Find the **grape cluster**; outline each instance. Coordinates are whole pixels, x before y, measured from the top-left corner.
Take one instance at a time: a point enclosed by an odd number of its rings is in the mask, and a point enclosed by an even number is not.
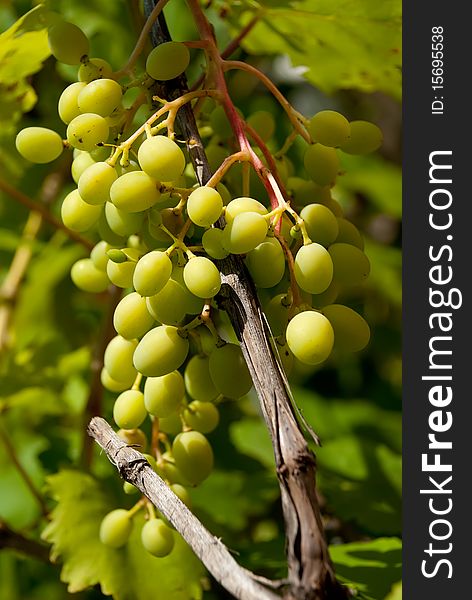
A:
[[[331,195],[339,169],[339,152],[364,153],[376,150],[383,140],[379,129],[368,121],[350,121],[335,111],[321,111],[305,123],[312,141],[303,155],[307,179],[295,176],[289,160],[283,154],[273,158],[288,195],[274,208],[249,174],[249,182],[259,199],[250,197],[242,183],[241,165],[236,163],[213,185],[199,186],[188,167],[186,153],[174,139],[172,126],[175,112],[136,125],[134,106],[127,106],[125,90],[106,60],[88,57],[89,42],[79,27],[58,19],[48,30],[51,52],[60,62],[79,65],[77,80],[64,90],[58,101],[58,114],[66,127],[66,140],[54,131],[39,127],[24,128],[17,136],[16,146],[24,158],[37,163],[54,161],[67,146],[73,149],[72,178],[77,186],[63,199],[61,211],[64,224],[74,232],[87,232],[99,239],[88,257],[78,260],[71,269],[71,278],[79,289],[93,293],[103,292],[112,284],[126,291],[113,313],[116,334],[106,348],[101,376],[103,387],[117,395],[112,414],[122,439],[146,452],[149,464],[168,483],[185,504],[190,505],[189,489],[209,477],[215,460],[207,435],[218,426],[220,401],[242,398],[253,386],[242,352],[215,301],[222,284],[216,262],[232,254],[242,255],[259,293],[283,366],[289,372],[294,361],[316,366],[327,360],[334,348],[340,352],[356,352],[368,345],[370,327],[356,311],[336,302],[339,294],[363,283],[371,270],[358,229],[344,217],[341,206]],[[149,88],[155,81],[175,78],[189,66],[189,49],[182,43],[170,42],[153,49],[147,58],[145,71],[136,85]],[[154,556],[165,556],[173,550],[174,532],[165,519],[148,504],[148,518],[141,532],[143,546]],[[210,163],[216,171],[226,157],[224,145],[232,133],[221,105],[202,117],[202,125],[214,131],[207,149]],[[116,549],[125,545],[130,534],[135,510],[116,509],[104,517],[100,530],[100,541]],[[259,110],[248,118],[248,130],[268,142],[277,130],[271,113]],[[141,427],[149,418],[152,422],[151,445]],[[125,493],[138,492],[130,483],[124,483]]]

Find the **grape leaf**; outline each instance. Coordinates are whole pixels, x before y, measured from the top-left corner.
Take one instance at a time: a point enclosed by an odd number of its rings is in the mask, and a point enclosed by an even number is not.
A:
[[[249,475],[245,473],[236,471],[230,472],[215,470],[209,479],[202,485],[192,490],[192,502],[195,509],[208,513],[208,517],[216,523],[224,525],[233,530],[241,530],[248,525],[249,517],[263,514],[269,504],[273,502],[278,496],[278,488],[274,477],[269,477],[266,472]]]
[[[338,89],[349,88],[370,92],[380,90],[400,99],[401,91],[401,4],[395,0],[382,1],[370,0],[291,0],[285,3],[261,0],[263,16],[242,43],[245,50],[252,54],[288,54],[294,66],[307,66],[306,78],[323,91],[331,93]]]
[[[68,584],[68,591],[74,593],[99,583],[104,595],[112,595],[115,600],[148,600],[153,597],[168,598],[175,600],[199,600],[202,595],[201,581],[205,570],[185,542],[176,533],[176,544],[171,554],[165,558],[154,558],[143,549],[140,539],[140,530],[144,521],[141,513],[135,516],[133,531],[127,546],[120,549],[111,549],[100,543],[98,536],[101,521],[108,512],[116,507],[107,498],[101,488],[100,483],[87,474],[70,470],[65,470],[48,478],[49,492],[58,503],[51,513],[52,519],[43,532],[42,537],[53,545],[51,555],[53,561],[60,560],[63,564],[60,578]]]
[[[11,459],[11,458],[0,438],[0,518],[4,519],[12,527],[18,529],[31,526],[40,515],[40,508],[38,502],[33,495]],[[0,427],[5,429],[16,454],[17,459],[35,486],[39,490],[44,478],[43,468],[37,456],[49,446],[48,441],[45,437],[23,427],[12,419],[10,414],[3,418]]]
[[[401,168],[397,165],[386,161],[377,155],[357,156],[342,154],[341,159],[343,168],[346,172],[338,180],[337,189],[345,190],[351,194],[363,194],[373,206],[382,212],[399,219],[401,218],[402,206],[401,200],[402,196],[402,189]]]
[[[391,591],[385,599],[386,600],[402,600],[402,582],[400,581],[393,585]]]
[[[28,77],[41,69],[43,61],[50,55],[46,28],[48,11],[43,5],[39,5],[27,13],[17,21],[7,30],[0,35],[0,122],[4,121],[10,125],[24,112],[30,111],[36,102],[36,94],[27,81]]]
[[[392,585],[399,580],[401,573],[401,541],[397,538],[379,538],[368,542],[357,542],[346,544],[330,546],[331,557],[335,566],[336,573],[340,580],[348,584],[361,592],[371,600],[382,600],[389,591]]]

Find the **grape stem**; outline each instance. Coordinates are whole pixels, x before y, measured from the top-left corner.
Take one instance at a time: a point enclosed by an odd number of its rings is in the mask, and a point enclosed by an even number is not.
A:
[[[143,133],[150,132],[150,127],[154,122],[169,112],[166,123],[168,134],[171,139],[174,137],[174,123],[178,110],[187,103],[196,98],[213,96],[218,98],[221,94],[216,90],[207,89],[209,90],[198,90],[184,94],[172,101],[166,101],[154,96],[153,99],[163,102],[165,105],[160,108],[147,119],[145,123],[141,126],[130,136],[126,140],[116,147],[115,152],[107,161],[110,166],[114,166],[119,158],[123,153],[123,160],[127,161],[128,154],[132,145],[139,137]]]
[[[250,160],[249,154],[242,150],[235,153],[226,158],[220,166],[215,172],[205,185],[209,187],[216,187],[225,175],[231,166],[236,162],[241,162]]]
[[[161,456],[161,453],[159,443],[160,430],[159,427],[159,417],[152,416],[151,444],[151,453],[153,457],[159,460]]]
[[[277,238],[282,247],[287,259],[287,263],[289,271],[290,283],[290,287],[292,294],[292,306],[299,306],[301,303],[301,298],[300,291],[298,285],[296,281],[294,267],[295,267],[293,254],[288,246],[284,236],[276,233]]]
[[[285,97],[270,79],[261,71],[252,65],[241,61],[231,60],[222,61],[222,67],[224,71],[228,71],[234,69],[242,70],[250,73],[259,79],[278,101],[286,113],[295,130],[298,132],[307,143],[311,143],[311,138],[303,123],[305,121],[305,117],[296,111]]]

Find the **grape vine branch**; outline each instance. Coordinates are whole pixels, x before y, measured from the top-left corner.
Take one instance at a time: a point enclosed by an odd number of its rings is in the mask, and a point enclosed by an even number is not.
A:
[[[223,285],[218,300],[228,313],[250,371],[272,442],[285,522],[288,576],[282,597],[288,600],[338,600],[349,597],[349,590],[339,584],[336,579],[324,535],[320,509],[316,491],[316,460],[309,448],[301,429],[285,375],[270,341],[268,327],[264,319],[254,287],[239,256],[231,255],[218,262]],[[246,600],[279,597],[255,581],[254,576],[237,565],[222,544],[208,533],[144,461],[140,454],[125,445],[102,419],[93,418],[89,426],[89,433],[104,449],[123,477],[138,487],[171,521],[218,581],[236,597]],[[247,138],[244,124],[230,98],[224,76],[225,66],[216,44],[212,29],[197,0],[188,0],[189,7],[201,36],[211,69],[211,81],[221,95],[222,103],[242,152],[247,154],[250,163],[264,184],[275,209],[284,199],[275,177],[256,155]],[[190,102],[185,102],[177,113],[176,122],[186,143],[199,184],[204,186],[212,177]],[[183,75],[164,84],[157,83],[152,91],[157,97],[172,101],[188,93],[187,78]],[[171,39],[161,11],[150,31],[152,43],[156,46]],[[146,16],[158,13],[152,0],[144,0]],[[297,120],[297,129],[302,127]]]

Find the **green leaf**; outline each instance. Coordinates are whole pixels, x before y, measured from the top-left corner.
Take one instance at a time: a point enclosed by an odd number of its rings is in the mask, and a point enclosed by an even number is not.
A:
[[[400,413],[380,408],[371,401],[363,399],[355,399],[343,400],[332,398],[323,398],[310,390],[299,387],[293,386],[292,390],[297,404],[305,417],[321,438],[323,445],[331,439],[350,434],[358,435],[385,444],[398,453],[401,453],[401,436],[402,426]]]
[[[257,460],[266,467],[274,469],[274,458],[272,445],[266,428],[262,420],[263,419],[246,418],[232,424],[230,428],[230,436],[231,440],[235,446],[240,452]]]
[[[401,541],[397,538],[379,538],[368,542],[358,542],[340,545],[330,545],[330,554],[335,566],[336,573],[340,580],[348,584],[374,600],[382,600],[389,591],[392,585],[399,580],[401,573]]]
[[[400,219],[402,212],[402,185],[401,170],[399,166],[386,161],[377,155],[355,156],[341,153],[342,167],[347,171],[338,180],[338,186],[342,191],[346,191],[352,195],[362,193],[374,207],[384,213]]]
[[[43,5],[39,5],[27,13],[6,31],[0,34],[0,121],[5,120],[8,124],[15,120],[23,112],[30,111],[36,101],[36,94],[27,81],[28,77],[41,69],[43,62],[50,54],[47,38],[47,19],[48,11]]]
[[[8,453],[2,439],[0,439],[0,517],[9,523],[14,529],[21,529],[32,525],[40,515],[40,507]],[[20,423],[5,418],[5,424],[0,422],[0,427],[4,427],[12,445],[17,459],[37,489],[41,488],[44,478],[43,468],[38,457],[49,446],[48,439],[24,427],[20,429]]]
[[[225,525],[229,528],[236,531],[244,529],[248,524],[250,516],[262,515],[267,508],[279,495],[278,487],[274,477],[270,477],[265,473],[259,473],[252,475],[235,471],[228,472],[222,471],[213,471],[211,477],[200,486],[192,490],[192,502],[194,507],[208,514],[210,519],[221,525]]]
[[[288,54],[295,66],[307,66],[306,79],[327,93],[344,88],[360,90],[366,92],[383,91],[399,99],[401,94],[401,4],[396,0],[387,0],[380,2],[373,0],[292,0],[284,3],[260,2],[264,7],[261,19],[243,42],[243,46],[251,54]]]
[[[116,507],[107,498],[101,488],[100,483],[87,474],[76,471],[65,470],[48,478],[49,492],[58,503],[51,513],[52,520],[43,532],[43,538],[53,545],[51,556],[52,560],[62,560],[61,580],[68,584],[68,591],[74,593],[100,583],[103,594],[112,596],[116,600],[148,600],[152,598],[171,598],[175,600],[198,600],[202,596],[201,580],[204,575],[204,569],[182,538],[176,534],[176,544],[171,554],[165,558],[155,558],[145,551],[140,540],[140,530],[144,521],[140,513],[134,517],[133,532],[127,545],[120,549],[111,549],[100,543],[98,536],[101,521],[108,512]]]
[[[386,600],[402,600],[402,582],[400,581],[393,585],[391,592],[388,595],[385,599]]]

